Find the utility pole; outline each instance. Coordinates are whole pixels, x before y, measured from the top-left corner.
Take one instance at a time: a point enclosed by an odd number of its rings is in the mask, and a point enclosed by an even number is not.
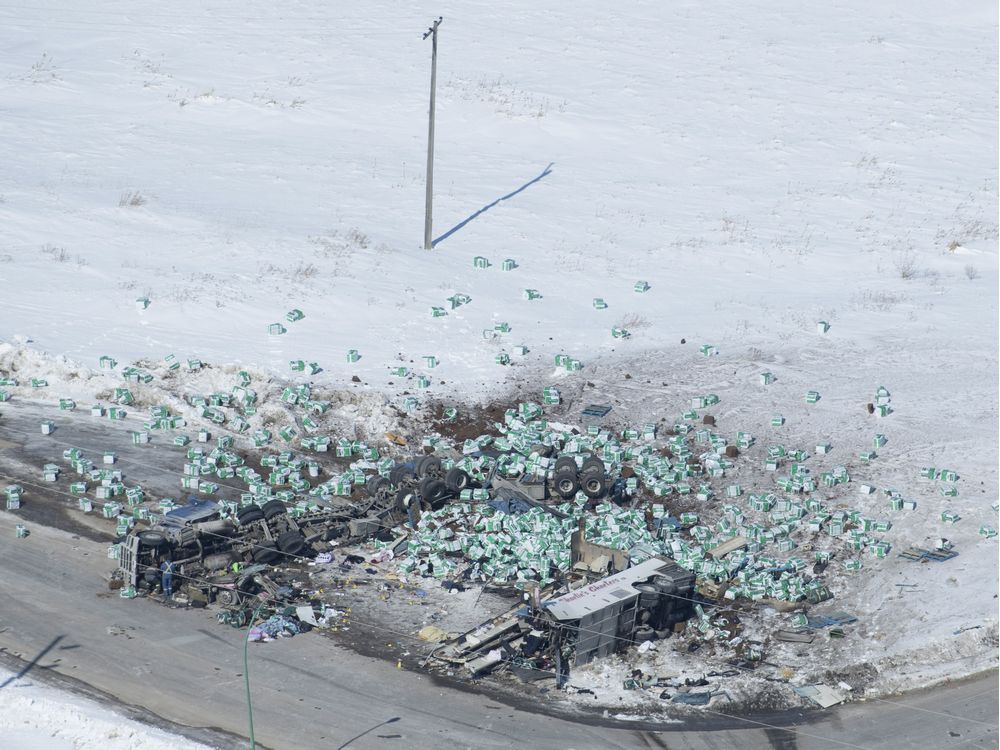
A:
[[[432,250],[432,211],[433,175],[434,129],[436,74],[437,34],[438,27],[444,18],[440,16],[423,35],[424,41],[428,36],[432,36],[432,62],[430,92],[427,166],[426,179],[424,245],[424,250]]]

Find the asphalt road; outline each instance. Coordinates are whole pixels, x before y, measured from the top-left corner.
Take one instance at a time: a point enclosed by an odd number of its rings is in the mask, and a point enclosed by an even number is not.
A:
[[[450,748],[668,748],[672,750],[705,750],[736,747],[793,750],[845,748],[997,748],[997,673],[892,700],[866,702],[787,716],[785,726],[761,725],[758,720],[714,715],[722,729],[690,731],[681,723],[666,725],[663,731],[625,725],[605,726],[559,718],[510,706],[483,695],[440,687],[428,676],[344,650],[314,633],[266,644],[251,644],[249,654],[257,744],[278,750],[297,748],[394,748],[444,750]],[[246,747],[247,719],[242,657],[242,633],[217,624],[210,612],[169,608],[147,600],[123,600],[106,588],[106,576],[113,566],[98,532],[81,535],[31,522],[32,487],[27,488],[24,513],[31,535],[15,539],[16,515],[0,511],[0,646],[25,679],[45,678],[130,706],[139,717],[189,728],[185,733],[219,747]],[[0,474],[35,471],[25,479],[34,482],[42,463],[59,458],[65,443],[77,445],[93,456],[106,449],[116,450],[132,481],[179,490],[180,449],[130,445],[126,425],[60,413],[50,408],[24,404],[5,407],[0,427]],[[53,417],[61,426],[53,436],[34,438],[39,420]],[[66,498],[66,517],[72,519],[74,503]]]

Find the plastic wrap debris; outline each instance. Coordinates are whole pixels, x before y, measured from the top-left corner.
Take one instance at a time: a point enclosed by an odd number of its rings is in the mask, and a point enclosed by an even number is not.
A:
[[[696,706],[704,706],[709,704],[714,696],[720,694],[713,691],[700,691],[698,692],[680,692],[673,695],[670,699],[671,703]]]
[[[812,686],[793,687],[793,690],[799,695],[808,699],[823,708],[827,708],[843,702],[846,698],[842,693],[826,685],[810,685]]]
[[[290,637],[299,634],[301,630],[299,623],[292,619],[281,615],[272,615],[267,621],[251,628],[248,634],[249,641],[269,641],[279,637]]]
[[[837,611],[826,614],[809,615],[807,619],[808,628],[817,629],[828,627],[835,625],[849,624],[857,622],[859,618],[844,612]]]

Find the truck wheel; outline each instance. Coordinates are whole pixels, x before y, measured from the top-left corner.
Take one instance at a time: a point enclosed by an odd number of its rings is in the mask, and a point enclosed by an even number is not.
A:
[[[256,521],[263,520],[265,517],[262,510],[259,506],[253,505],[240,509],[237,513],[237,518],[241,526],[242,525],[247,525]]]
[[[306,541],[300,532],[296,531],[286,531],[278,536],[276,541],[278,549],[290,556],[299,556],[306,550]]]
[[[389,483],[387,479],[377,474],[370,477],[366,480],[366,490],[369,496],[373,498],[378,498],[380,490],[388,486]]]
[[[635,630],[633,634],[633,640],[637,643],[654,640],[656,639],[656,633],[654,629],[647,625],[642,625]]]
[[[224,607],[228,607],[236,605],[240,599],[239,595],[235,590],[229,589],[218,589],[215,597],[218,604]]]
[[[564,469],[568,470],[571,469],[575,474],[577,471],[577,465],[574,457],[566,455],[557,458],[554,467],[554,473],[558,473]]]
[[[285,514],[287,513],[287,509],[283,501],[275,499],[269,501],[262,506],[261,511],[264,519],[269,520],[279,515]]]
[[[580,486],[575,469],[572,471],[567,470],[563,472],[557,473],[554,478],[554,487],[557,494],[564,499],[570,499],[574,497]]]
[[[254,545],[252,556],[254,562],[265,564],[271,564],[279,559],[280,555],[273,541],[264,541]]]
[[[603,461],[598,457],[592,454],[583,461],[580,471],[581,474],[591,472],[600,472],[602,475],[605,471],[605,466]]]
[[[404,514],[406,514],[410,505],[416,501],[416,497],[414,492],[408,488],[403,487],[398,490],[395,497],[395,506],[396,510]]]
[[[153,530],[146,530],[138,532],[138,538],[140,546],[157,549],[165,545],[167,541],[165,535],[161,532]]]
[[[418,465],[421,469],[416,473],[421,477],[439,477],[441,473],[441,460],[436,456],[432,455],[428,455],[418,460]]]
[[[580,488],[589,499],[596,499],[602,497],[606,492],[607,488],[606,483],[606,478],[603,474],[595,471],[591,471],[583,474],[580,480]]]
[[[445,483],[438,479],[431,477],[427,477],[421,485],[421,496],[425,502],[430,504],[432,508],[436,509],[443,505],[450,493]]]
[[[397,487],[416,478],[416,475],[412,467],[405,464],[399,464],[390,471],[389,478],[392,485]]]
[[[469,474],[461,468],[455,467],[450,470],[445,474],[444,481],[447,488],[455,493],[459,493],[463,490],[468,488],[471,484],[471,478]]]

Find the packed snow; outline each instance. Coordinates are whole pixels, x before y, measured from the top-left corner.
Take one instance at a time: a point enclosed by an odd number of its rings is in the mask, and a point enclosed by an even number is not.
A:
[[[997,541],[979,536],[980,526],[996,527],[997,473],[997,7],[992,3],[879,2],[633,3],[625,7],[463,1],[424,6],[268,3],[54,3],[0,5],[2,121],[0,192],[0,372],[49,380],[48,389],[9,389],[19,398],[94,400],[119,383],[121,366],[138,362],[157,375],[143,402],[183,407],[183,395],[212,390],[245,368],[277,394],[282,379],[311,382],[339,396],[329,428],[371,435],[392,427],[404,394],[463,407],[507,397],[538,399],[542,385],[556,384],[579,403],[606,401],[633,424],[661,414],[674,421],[695,394],[717,392],[720,428],[805,445],[828,440],[838,462],[869,448],[875,431],[890,438],[869,469],[871,480],[917,501],[917,509],[892,519],[896,547],[952,539],[961,555],[946,566],[874,560],[836,591],[837,602],[862,617],[866,646],[850,655],[854,663],[877,662],[884,690],[903,689],[995,664]],[[420,34],[440,14],[433,251],[422,250],[430,45]],[[0,724],[14,739],[52,734],[54,747],[91,747],[56,723],[23,727],[7,696]],[[949,467],[960,475],[955,498],[918,476],[922,466]],[[862,412],[878,385],[891,390],[893,413],[880,421]],[[170,376],[166,356],[211,362],[213,369]],[[610,662],[590,678],[611,690],[624,670]],[[305,377],[290,369],[292,361],[316,362],[322,371]],[[581,360],[579,373],[554,366],[558,353]],[[895,590],[903,582],[920,582],[921,595]],[[100,356],[118,359],[118,370],[100,371]],[[772,413],[785,413],[787,427],[770,428]],[[962,517],[955,525],[941,523],[945,508]],[[822,395],[814,406],[802,402],[809,389]]]
[[[207,750],[207,746],[127,718],[92,700],[73,695],[39,683],[29,675],[21,677],[0,669],[0,684],[3,688],[3,709],[0,713],[0,737],[5,750]]]

